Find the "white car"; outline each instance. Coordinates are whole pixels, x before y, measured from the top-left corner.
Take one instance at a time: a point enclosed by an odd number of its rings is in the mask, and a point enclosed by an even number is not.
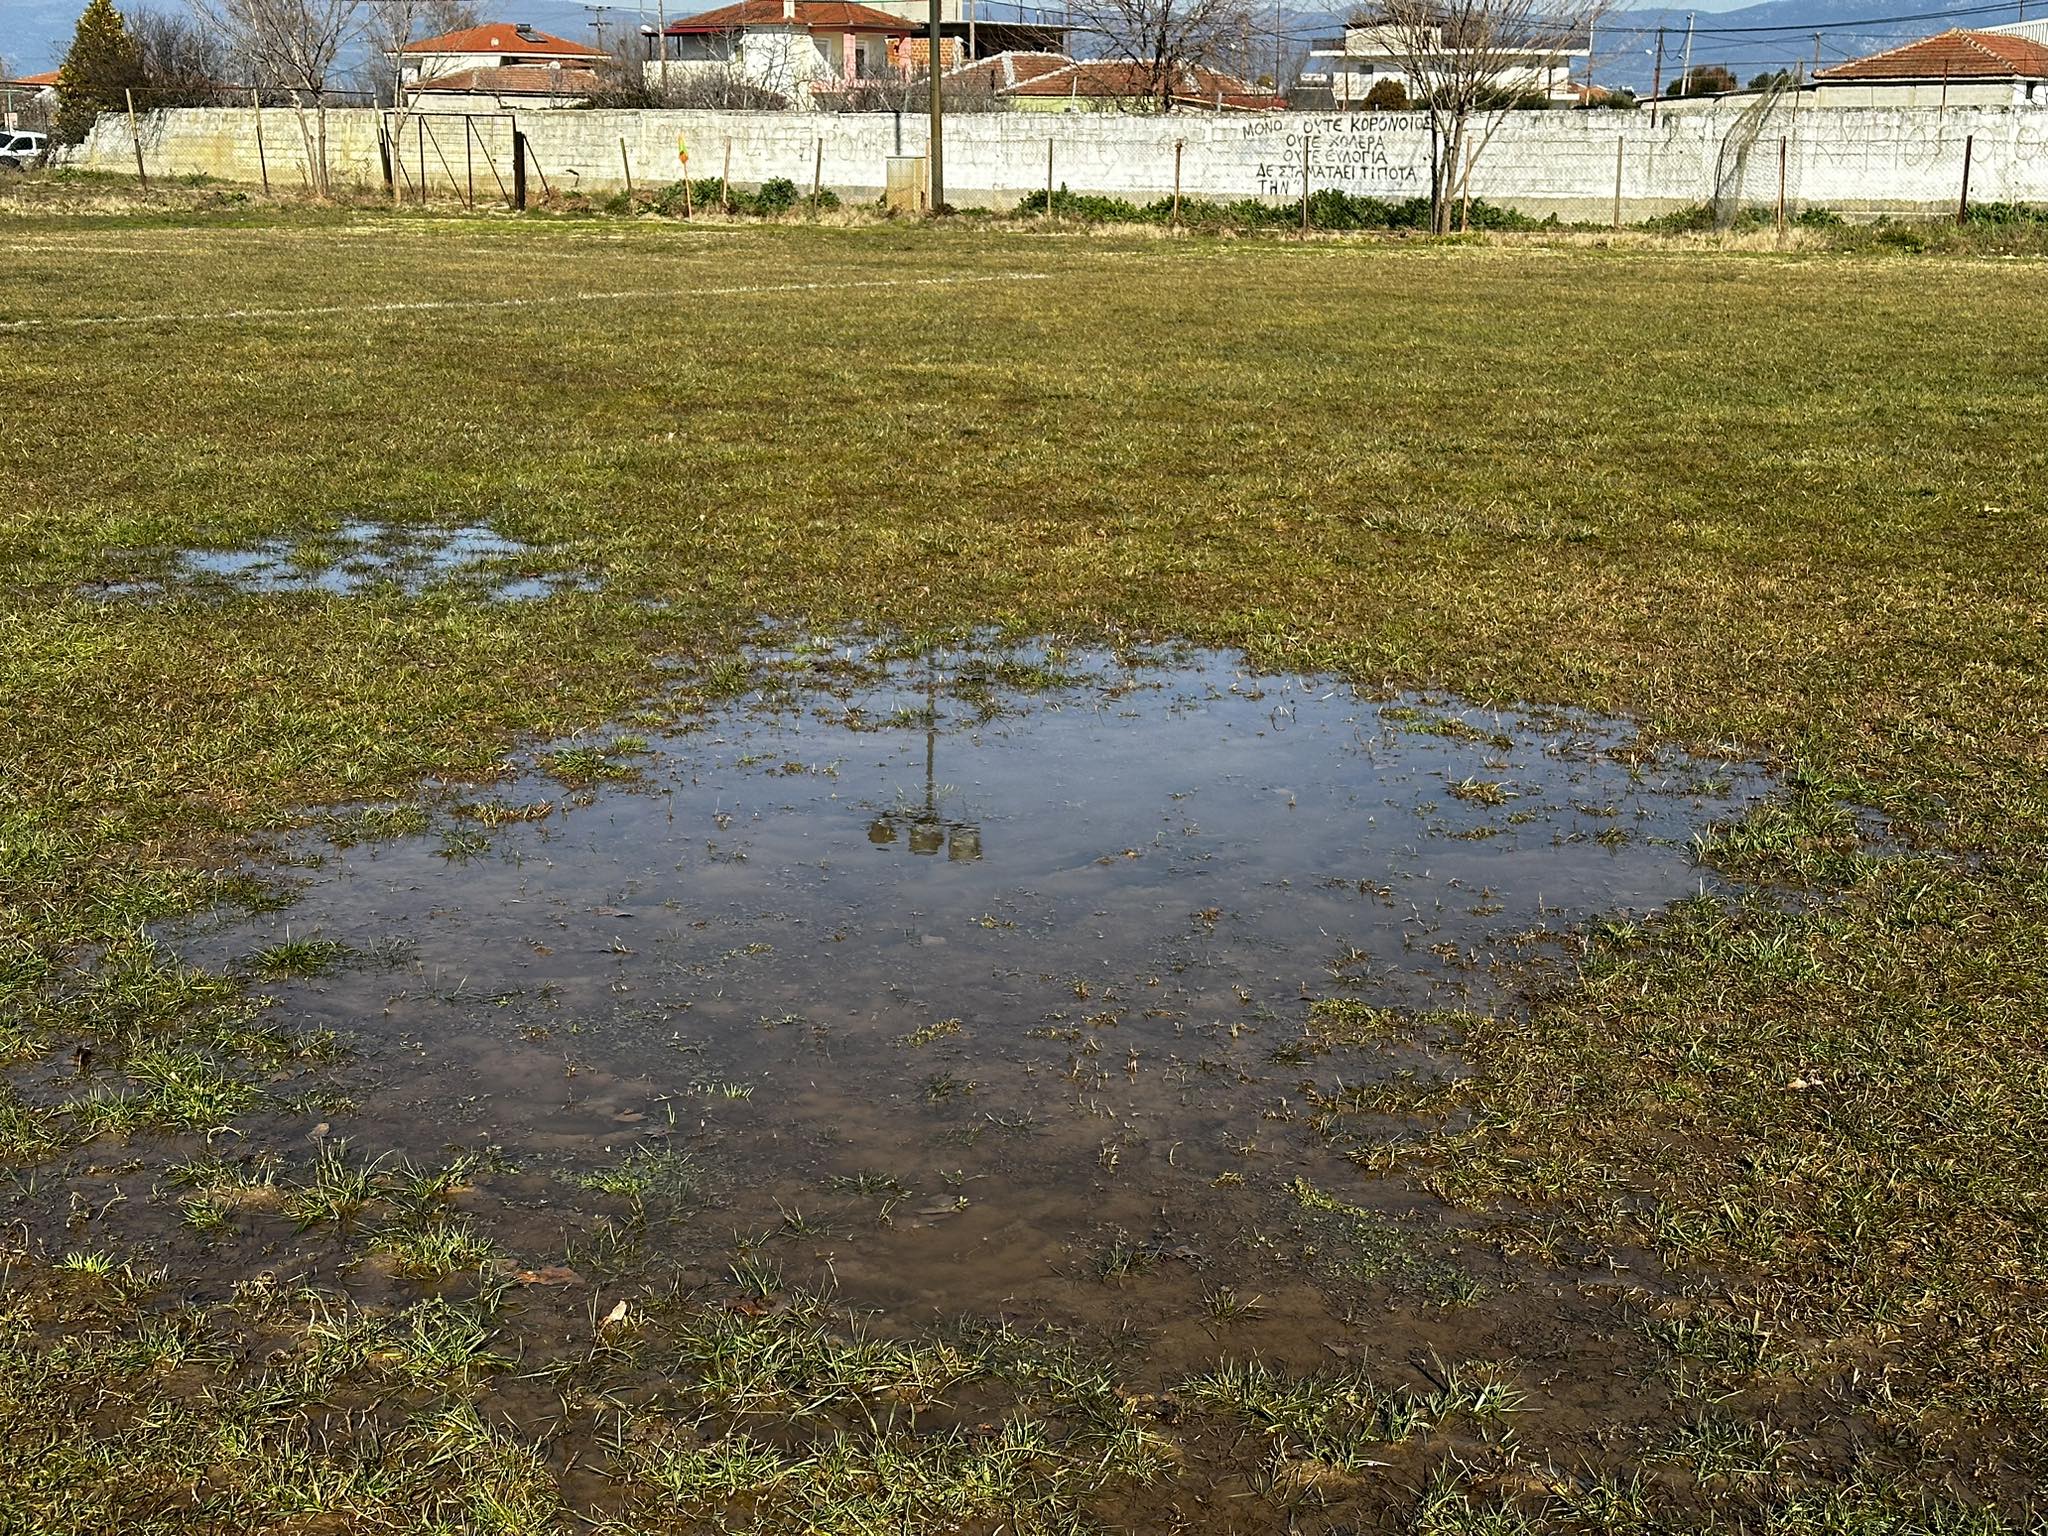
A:
[[[26,170],[42,162],[48,146],[48,135],[41,133],[0,131],[0,169]]]

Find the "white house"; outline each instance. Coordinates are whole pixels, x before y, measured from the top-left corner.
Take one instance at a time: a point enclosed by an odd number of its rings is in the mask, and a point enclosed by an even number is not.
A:
[[[1953,29],[1894,48],[1818,71],[1812,79],[1812,102],[1820,107],[2048,107],[2048,38],[2040,21],[1987,29]]]
[[[1327,88],[1340,109],[1362,105],[1375,85],[1392,81],[1413,101],[1428,94],[1430,78],[1462,70],[1461,58],[1480,53],[1492,66],[1493,86],[1504,95],[1540,98],[1559,105],[1575,102],[1574,72],[1590,55],[1585,43],[1535,31],[1515,42],[1468,49],[1444,37],[1440,27],[1422,33],[1380,21],[1348,22],[1341,37],[1315,41],[1299,81],[1304,86]]]
[[[731,4],[671,23],[665,28],[670,70],[722,71],[743,82],[780,95],[793,107],[809,107],[812,91],[862,80],[898,77],[908,70],[904,45],[919,29],[911,22],[852,0],[740,0]]]

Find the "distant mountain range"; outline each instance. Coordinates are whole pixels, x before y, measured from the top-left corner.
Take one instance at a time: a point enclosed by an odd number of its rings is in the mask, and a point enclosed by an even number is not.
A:
[[[1595,76],[1602,83],[1648,90],[1658,29],[1665,31],[1665,81],[1675,79],[1683,65],[1688,14],[1695,18],[1691,56],[1694,66],[1725,65],[1740,79],[1798,64],[1813,69],[1817,30],[1822,65],[1866,54],[1953,26],[1985,26],[2021,19],[2027,8],[2016,0],[2003,6],[1980,0],[1768,0],[1731,10],[1687,10],[1659,5],[1611,11],[1594,30]],[[82,0],[0,0],[0,58],[20,74],[56,67],[66,49]],[[572,0],[484,0],[488,19],[530,22],[542,30],[580,40],[594,40],[595,9]],[[1301,40],[1340,33],[1349,9],[1300,9],[1288,16],[1287,31]],[[602,13],[610,31],[640,25],[639,5],[608,6]],[[1019,9],[1005,0],[991,0],[981,14],[991,20]],[[669,0],[671,18],[718,1]],[[2030,0],[2034,16],[2048,15],[2048,0]]]

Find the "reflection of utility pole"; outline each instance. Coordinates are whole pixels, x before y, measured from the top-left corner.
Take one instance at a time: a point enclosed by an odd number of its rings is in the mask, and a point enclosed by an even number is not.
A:
[[[930,856],[945,848],[950,862],[972,862],[981,859],[981,838],[979,824],[963,819],[950,819],[941,815],[936,796],[936,743],[939,721],[936,704],[935,654],[927,653],[926,676],[924,795],[922,806],[908,817],[906,844],[911,855]],[[885,846],[895,843],[901,813],[883,813],[869,823],[868,836],[871,844]]]

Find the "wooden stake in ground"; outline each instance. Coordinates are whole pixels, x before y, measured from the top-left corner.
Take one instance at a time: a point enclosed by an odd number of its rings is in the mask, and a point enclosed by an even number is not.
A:
[[[634,195],[634,187],[625,138],[622,136],[618,139],[627,194],[630,200]]]
[[[255,139],[259,160],[259,168],[263,189],[267,197],[270,191],[263,126],[262,109],[258,92],[252,89],[251,94],[252,111],[254,119]]]
[[[1786,226],[1788,138],[1781,135],[1778,160],[1778,186],[1776,212],[1776,227],[1781,245]]]
[[[1303,183],[1301,194],[1301,232],[1304,237],[1308,234],[1310,226],[1310,136],[1305,130],[1303,136],[1302,161]]]
[[[144,161],[143,150],[140,141],[136,113],[131,90],[124,88],[127,111],[139,182],[142,191],[147,194],[149,187]]]
[[[729,194],[732,139],[728,135],[724,142],[724,156],[720,192],[721,212],[730,214],[730,198]]]
[[[1054,141],[1048,137],[1046,161],[1046,196],[1045,213],[1048,218],[1052,217],[1054,210]]]
[[[814,167],[813,186],[811,196],[811,215],[814,221],[818,215],[821,187],[822,161],[822,136],[818,136],[814,141]]]
[[[1184,140],[1177,140],[1175,145],[1174,186],[1171,227],[1179,228],[1181,208],[1182,164]]]
[[[1966,222],[1969,205],[1969,188],[1973,154],[1974,134],[1966,136],[1962,170],[1961,189],[1956,221],[1959,226]]]

